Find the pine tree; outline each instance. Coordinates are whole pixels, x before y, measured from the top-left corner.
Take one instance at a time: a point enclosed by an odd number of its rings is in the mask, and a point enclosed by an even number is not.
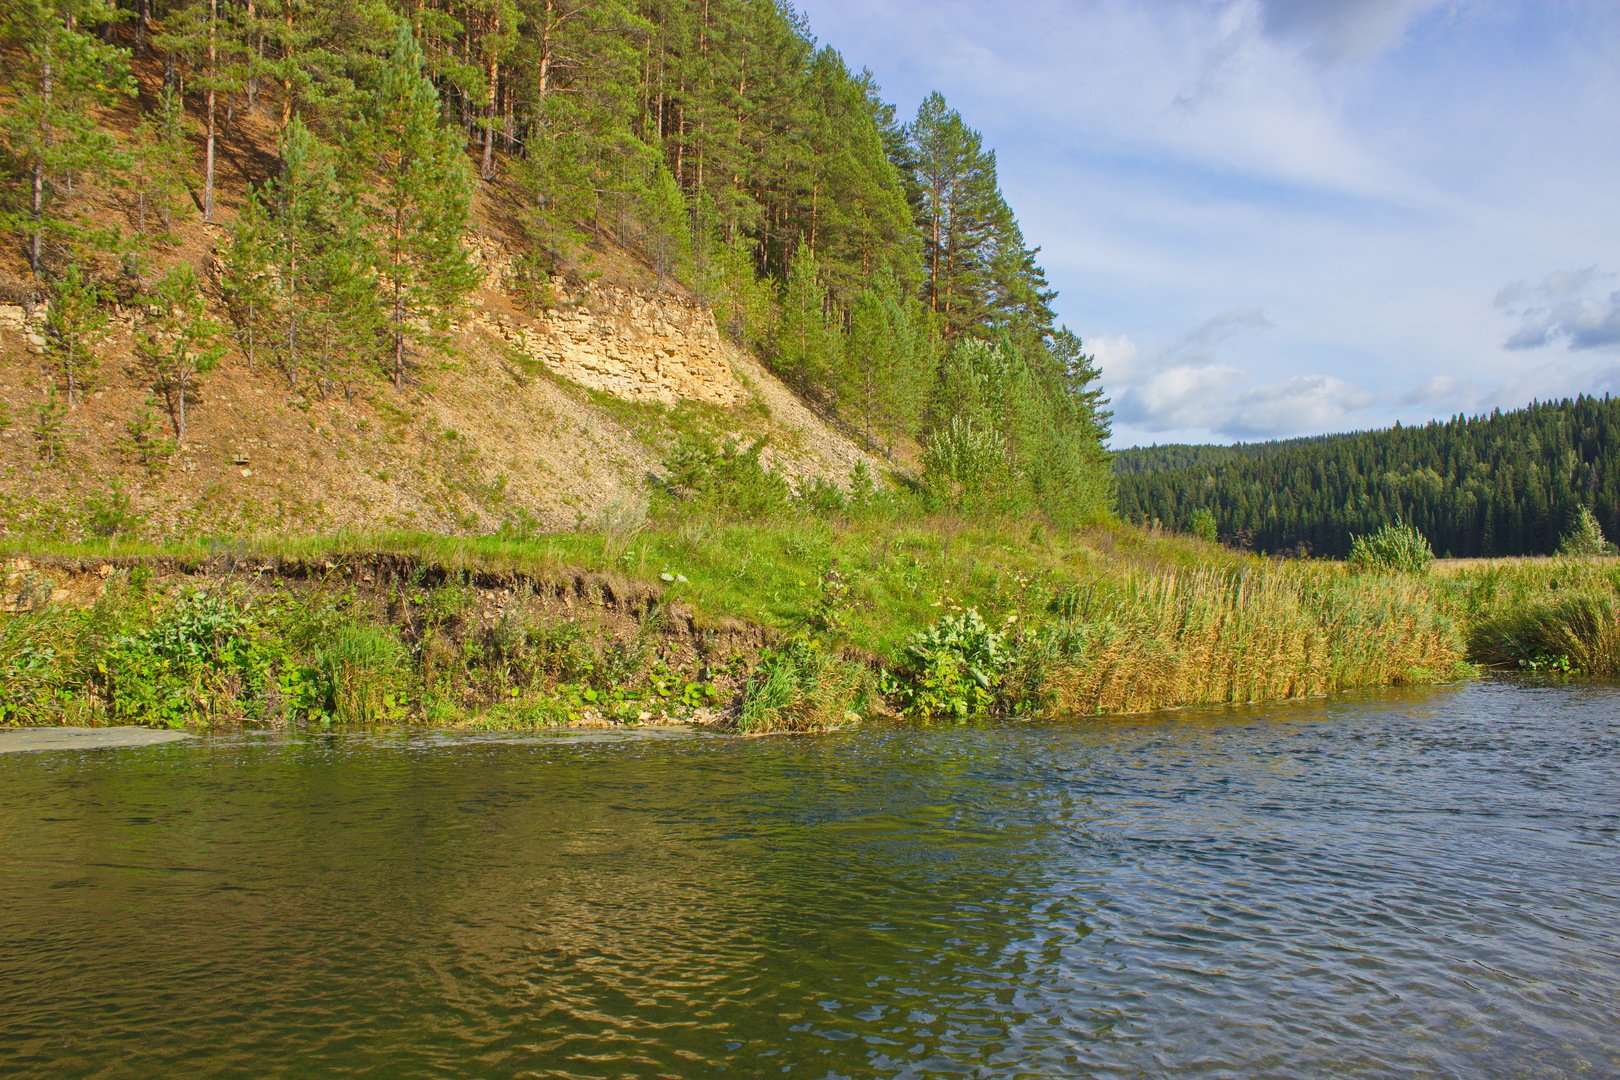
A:
[[[1583,505],[1578,510],[1574,523],[1559,545],[1559,553],[1564,555],[1586,557],[1608,554],[1613,549],[1604,536],[1600,525],[1590,508]]]
[[[155,108],[143,114],[136,130],[131,181],[135,196],[135,228],[137,241],[144,242],[151,238],[167,240],[175,211],[182,203],[189,167],[190,153],[185,141],[184,114],[180,97],[166,85],[160,92]]]
[[[33,433],[39,458],[48,464],[57,464],[61,459],[65,446],[65,420],[66,408],[61,401],[54,380],[48,384],[46,396],[36,408]]]
[[[890,453],[897,438],[917,433],[933,369],[920,303],[906,294],[897,277],[885,267],[854,300],[844,354],[842,401],[846,402],[869,450],[876,448],[880,439]]]
[[[114,238],[88,227],[61,204],[76,176],[116,175],[126,167],[113,134],[97,125],[92,109],[135,92],[125,51],[102,40],[94,31],[119,18],[109,0],[10,0],[0,8],[0,50],[7,58],[0,81],[0,97],[8,102],[0,112],[0,159],[12,181],[0,186],[0,225],[24,238],[33,275],[43,275],[52,241],[108,248]]]
[[[497,132],[501,126],[500,97],[502,70],[517,45],[521,16],[516,0],[475,0],[469,13],[470,20],[477,28],[478,57],[483,78],[481,89],[481,108],[478,120],[482,144],[479,174],[482,179],[491,180],[496,177],[495,146]]]
[[[275,226],[265,208],[263,191],[250,188],[245,205],[235,221],[230,238],[222,251],[221,289],[237,329],[237,337],[248,363],[249,371],[253,370],[262,345],[272,334],[278,316],[277,302],[282,280],[274,273],[276,246]]]
[[[917,219],[922,232],[925,252],[926,294],[931,310],[942,317],[945,337],[952,341],[981,323],[992,309],[992,283],[990,265],[998,226],[1002,226],[1006,208],[997,188],[994,153],[983,150],[981,134],[969,128],[937,91],[926,98],[908,132],[911,155],[916,163]]]
[[[188,405],[202,376],[210,372],[224,355],[223,328],[206,314],[206,302],[193,269],[187,264],[180,264],[157,282],[146,299],[145,325],[135,344],[136,358],[151,377],[153,388],[164,400],[178,444],[185,442]]]
[[[412,356],[423,347],[440,347],[444,329],[478,278],[461,239],[469,223],[472,183],[456,134],[439,123],[437,93],[423,75],[421,52],[408,25],[401,25],[389,63],[383,67],[355,140],[363,161],[376,167],[381,186],[370,205],[392,373],[396,388],[403,390]]]
[[[174,441],[156,434],[157,420],[154,414],[155,399],[148,397],[140,408],[125,425],[125,436],[118,444],[120,450],[126,458],[142,466],[149,475],[156,475],[176,449]]]
[[[239,28],[227,20],[233,9],[222,7],[221,0],[175,0],[163,19],[161,30],[152,37],[153,46],[178,64],[184,72],[184,90],[202,95],[204,146],[202,197],[203,221],[213,222],[218,130],[222,97],[245,89],[247,73],[246,43],[242,40]]]
[[[711,240],[701,264],[699,294],[712,309],[720,330],[745,347],[752,347],[769,339],[773,320],[773,304],[769,284],[756,276],[753,244],[740,233],[728,242]]]
[[[524,30],[512,53],[511,69],[533,73],[514,88],[511,105],[525,152],[513,171],[520,187],[528,194],[532,209],[526,224],[535,242],[555,254],[584,242],[593,233],[614,235],[634,245],[644,236],[655,261],[680,235],[690,236],[690,229],[673,230],[672,205],[657,173],[656,137],[649,142],[636,132],[644,50],[653,26],[626,0],[522,0],[519,16]],[[645,229],[623,229],[641,223]]]
[[[800,241],[782,293],[780,313],[775,324],[773,338],[774,365],[778,373],[791,382],[807,390],[825,392],[838,365],[838,332],[828,323],[827,296],[814,255],[807,243]]]
[[[654,265],[661,286],[667,277],[688,275],[692,269],[693,249],[690,228],[684,199],[670,171],[660,160],[653,165],[654,172],[643,202],[642,218],[647,229],[646,250]]]
[[[45,354],[62,376],[66,389],[66,408],[71,409],[89,387],[98,363],[94,347],[105,335],[107,318],[100,306],[100,292],[75,263],[71,265],[53,284],[51,300],[45,323]]]
[[[378,325],[374,253],[364,233],[365,222],[355,200],[342,191],[329,153],[296,115],[288,124],[281,143],[282,168],[278,175],[251,193],[224,254],[224,291],[250,364],[262,348],[296,389],[311,375],[324,395],[333,384],[347,384],[354,363],[375,357]]]
[[[1051,352],[1061,374],[1064,393],[1073,404],[1078,422],[1088,430],[1088,436],[1101,449],[1111,435],[1112,412],[1107,409],[1109,402],[1100,383],[1101,372],[1094,356],[1085,353],[1081,338],[1067,327],[1060,327],[1052,337]]]

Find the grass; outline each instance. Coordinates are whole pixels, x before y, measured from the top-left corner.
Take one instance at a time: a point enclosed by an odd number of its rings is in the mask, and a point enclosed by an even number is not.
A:
[[[1108,524],[1071,532],[1020,522],[874,514],[821,517],[792,509],[751,521],[663,509],[635,525],[605,520],[598,529],[547,535],[446,536],[407,532],[76,544],[7,542],[0,555],[35,560],[34,574],[148,576],[140,599],[0,617],[0,716],[9,723],[97,720],[112,714],[88,621],[150,622],[168,597],[199,584],[234,590],[264,656],[241,661],[237,683],[175,682],[212,695],[197,714],[252,723],[421,722],[516,726],[702,715],[748,731],[817,729],[840,724],[886,668],[891,700],[954,715],[949,663],[934,668],[928,693],[894,693],[895,679],[925,677],[907,667],[908,647],[949,614],[976,611],[1006,642],[989,693],[959,687],[974,711],[1092,714],[1318,695],[1352,688],[1455,678],[1470,656],[1494,666],[1564,665],[1609,674],[1620,659],[1615,576],[1603,562],[1492,566],[1427,577],[1395,573],[1356,573],[1339,563],[1262,560],[1197,541]]]
[[[1534,559],[1472,560],[1466,566],[1446,569],[1437,585],[1443,604],[1465,629],[1470,656],[1485,667],[1579,673],[1602,678],[1620,677],[1620,561],[1612,557],[1551,557]]]

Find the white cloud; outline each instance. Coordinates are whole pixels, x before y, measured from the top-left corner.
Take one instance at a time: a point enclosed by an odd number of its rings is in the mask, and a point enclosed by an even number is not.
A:
[[[1239,369],[1223,365],[1198,365],[1182,364],[1153,372],[1140,382],[1115,392],[1115,414],[1122,422],[1153,431],[1163,432],[1181,429],[1218,429],[1224,426],[1229,414],[1232,392],[1249,378]]]
[[[1333,375],[1314,374],[1294,377],[1256,387],[1237,396],[1233,413],[1217,428],[1223,433],[1241,438],[1261,439],[1310,432],[1341,430],[1348,426],[1352,415],[1380,401],[1380,395],[1359,388]]]
[[[1460,387],[1458,380],[1449,375],[1436,375],[1417,387],[1398,398],[1398,404],[1405,406],[1433,405],[1458,398]]]
[[[1085,339],[1085,345],[1096,361],[1100,371],[1103,383],[1107,387],[1121,387],[1129,385],[1134,371],[1138,369],[1140,349],[1127,335],[1103,336]]]
[[[1620,346],[1620,291],[1610,291],[1603,295],[1602,286],[1615,280],[1617,275],[1587,268],[1550,274],[1536,285],[1516,281],[1503,288],[1496,297],[1496,308],[1518,320],[1518,326],[1503,343],[1508,350],[1524,350],[1544,347],[1562,340],[1570,350],[1606,349]]]

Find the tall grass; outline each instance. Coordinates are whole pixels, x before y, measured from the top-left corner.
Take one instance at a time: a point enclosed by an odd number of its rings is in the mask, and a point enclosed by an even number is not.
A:
[[[814,641],[798,640],[766,652],[745,685],[736,711],[735,728],[744,734],[757,734],[820,731],[843,725],[856,716],[871,688],[871,674],[860,666],[838,657]]]
[[[1053,645],[1045,655],[1047,698],[1052,708],[1068,713],[1129,712],[1200,703],[1232,703],[1320,695],[1345,689],[1449,676],[1463,658],[1460,637],[1421,583],[1405,577],[1351,578],[1332,567],[1250,565],[1234,568],[1213,567],[1159,574],[1133,570],[1113,587],[1092,588],[1062,615],[1049,632]]]
[[[370,723],[403,720],[409,713],[412,663],[410,653],[390,627],[348,622],[338,627],[329,642],[315,651],[316,688],[320,705],[331,721],[342,724]]]
[[[1620,566],[1614,559],[1560,558],[1475,564],[1454,573],[1447,580],[1447,601],[1467,630],[1469,652],[1478,662],[1492,667],[1572,671],[1600,677],[1620,677]]]

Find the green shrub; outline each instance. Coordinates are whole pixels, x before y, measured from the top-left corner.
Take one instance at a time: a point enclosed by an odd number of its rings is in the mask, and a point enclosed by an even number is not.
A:
[[[1002,700],[999,690],[1014,665],[1014,656],[1003,635],[988,626],[975,608],[961,612],[948,614],[915,635],[904,645],[901,669],[887,674],[884,688],[905,714],[927,718],[966,718],[994,712]]]
[[[1394,572],[1418,574],[1427,573],[1434,560],[1434,554],[1426,538],[1412,525],[1400,521],[1382,527],[1371,534],[1353,537],[1348,563],[1358,571]]]
[[[761,439],[745,444],[740,441],[720,441],[704,433],[682,434],[671,454],[663,462],[668,486],[678,497],[745,517],[763,516],[786,508],[792,500],[792,490],[781,476],[765,468],[760,459],[766,441]]]
[[[1559,554],[1580,557],[1599,556],[1612,553],[1615,549],[1605,538],[1597,518],[1587,506],[1581,506],[1569,532],[1562,538],[1559,548]]]
[[[230,595],[188,590],[178,595],[143,628],[113,637],[96,666],[109,721],[173,727],[245,718],[249,711],[247,703],[260,697],[272,678],[275,651],[259,639],[251,608]]]
[[[923,459],[923,483],[931,498],[939,505],[966,512],[979,512],[991,505],[999,494],[1004,494],[1009,486],[1009,469],[1006,445],[1000,435],[992,430],[974,425],[971,419],[952,417],[948,424],[932,434],[925,443]]]

